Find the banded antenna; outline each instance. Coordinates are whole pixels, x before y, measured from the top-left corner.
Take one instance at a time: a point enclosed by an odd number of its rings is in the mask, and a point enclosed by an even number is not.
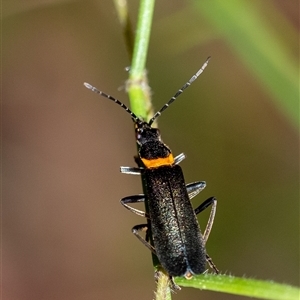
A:
[[[142,120],[135,115],[126,105],[119,100],[99,90],[95,87],[88,83],[84,82],[84,86],[94,92],[110,100],[111,100],[120,106],[127,112],[128,112],[135,123],[142,123]]]
[[[186,89],[199,77],[207,66],[209,61],[211,57],[209,56],[205,62],[199,70],[192,76],[190,80],[183,85],[168,102],[158,111],[155,114],[150,120],[148,124],[151,126],[156,119],[161,115],[161,113],[169,107],[169,105],[173,103],[179,95],[181,95],[185,89]]]
[[[205,68],[206,68],[211,57],[208,57],[207,59],[200,69],[191,77],[189,81],[184,84],[167,103],[158,111],[153,116],[148,123],[150,127],[156,119],[161,115],[163,111],[167,109],[178,97],[178,96],[182,94],[184,90],[188,88],[203,72]],[[117,99],[99,90],[93,86],[88,83],[85,82],[84,85],[85,87],[102,96],[114,102],[119,105],[128,112],[135,123],[142,123],[143,121],[134,114],[127,106]]]

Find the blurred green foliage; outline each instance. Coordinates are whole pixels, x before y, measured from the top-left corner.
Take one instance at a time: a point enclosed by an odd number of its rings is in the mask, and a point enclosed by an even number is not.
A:
[[[262,5],[262,1],[232,0],[227,2],[220,0],[205,0],[203,1],[195,1],[194,5],[198,9],[199,13],[209,20],[216,29],[216,30],[248,68],[258,80],[263,88],[270,94],[276,105],[291,121],[295,125],[299,125],[299,65],[298,56],[294,56],[292,52],[284,42],[284,38],[283,33],[293,40],[298,40],[298,33],[288,21],[273,5],[272,1],[267,1]],[[271,15],[273,20],[268,19]]]

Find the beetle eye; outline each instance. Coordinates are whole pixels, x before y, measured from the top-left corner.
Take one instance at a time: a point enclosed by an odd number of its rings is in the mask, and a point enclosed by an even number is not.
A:
[[[140,139],[143,132],[143,129],[139,128],[138,130],[137,128],[136,135],[136,139],[139,140]]]

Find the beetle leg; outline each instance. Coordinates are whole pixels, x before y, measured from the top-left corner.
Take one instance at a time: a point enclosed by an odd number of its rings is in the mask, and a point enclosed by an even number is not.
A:
[[[142,175],[141,174],[143,170],[142,168],[132,167],[127,167],[121,166],[120,168],[120,172],[124,174],[138,175]]]
[[[142,237],[139,233],[139,231],[143,231],[146,232],[146,237],[147,239],[148,224],[141,224],[134,226],[132,229],[132,233],[148,248],[152,253],[156,255],[156,252],[153,246]]]
[[[125,208],[134,213],[140,216],[148,218],[147,214],[144,212],[140,210],[134,208],[127,204],[130,203],[135,203],[144,202],[145,200],[145,195],[143,194],[138,194],[140,195],[135,195],[122,198],[120,201],[120,202]]]
[[[206,244],[207,241],[213,225],[214,219],[216,212],[217,201],[216,198],[212,197],[210,197],[210,198],[206,200],[195,209],[195,214],[198,214],[207,208],[211,205],[213,205],[212,206],[209,218],[203,235],[204,244]],[[216,274],[219,274],[219,271],[216,266],[213,262],[210,256],[206,253],[206,259],[210,267],[210,268],[214,270]]]
[[[206,256],[206,260],[208,263],[210,267],[210,268],[214,270],[216,274],[219,274],[219,271],[215,264],[213,262],[211,258],[207,253]]]
[[[206,184],[206,182],[204,181],[197,181],[199,182],[194,182],[186,185],[186,187],[190,200],[196,196],[198,194],[205,188]]]
[[[176,164],[178,164],[186,158],[185,154],[183,153],[180,154],[174,158],[174,164],[178,165]]]
[[[213,205],[212,206],[209,218],[203,236],[204,242],[206,243],[207,241],[213,225],[214,219],[216,212],[217,201],[215,197],[210,197],[210,198],[206,200],[195,209],[195,213],[198,214],[204,210],[211,205]]]

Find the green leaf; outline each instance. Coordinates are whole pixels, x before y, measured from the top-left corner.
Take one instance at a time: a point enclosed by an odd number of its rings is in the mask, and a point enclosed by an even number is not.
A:
[[[266,281],[236,277],[228,275],[219,275],[205,274],[196,276],[189,280],[183,278],[177,277],[175,280],[176,284],[180,285],[180,286],[197,288],[203,290],[207,290],[251,297],[263,299],[282,300],[299,300],[300,293],[300,289],[289,285],[276,283],[272,281]]]

